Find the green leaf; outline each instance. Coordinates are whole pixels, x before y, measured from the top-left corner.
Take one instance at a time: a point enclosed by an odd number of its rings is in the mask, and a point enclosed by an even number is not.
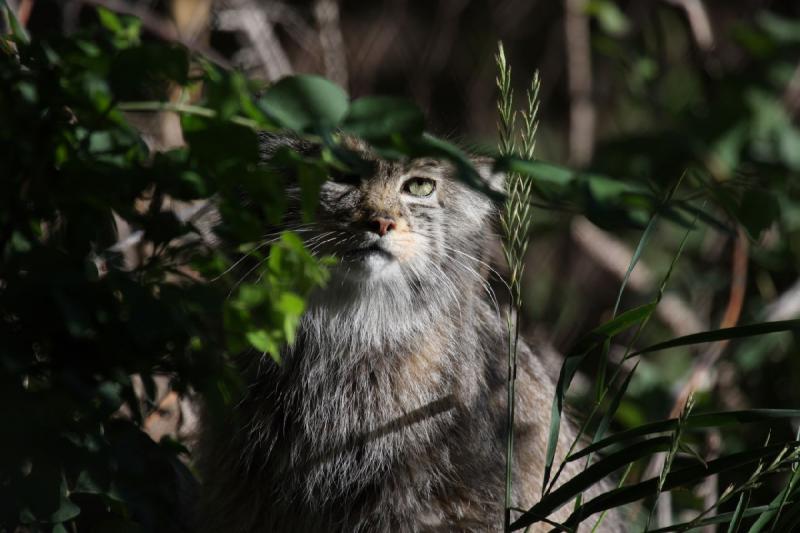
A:
[[[565,397],[572,380],[580,365],[590,351],[599,344],[649,317],[658,302],[654,302],[626,311],[614,319],[596,328],[578,342],[573,352],[564,359],[556,386],[551,410],[551,414],[543,482],[542,486],[544,491],[548,484],[558,442],[561,417]]]
[[[577,172],[571,169],[553,164],[535,160],[527,160],[516,157],[507,156],[496,159],[495,166],[495,171],[504,172],[514,172],[530,176],[535,180],[563,187],[575,181],[578,176]]]
[[[277,344],[267,331],[262,329],[258,330],[250,331],[246,333],[246,338],[252,346],[263,353],[276,353],[278,348]]]
[[[299,316],[304,312],[305,306],[304,300],[296,294],[288,292],[285,292],[280,295],[278,302],[278,309],[286,315]]]
[[[651,302],[624,312],[612,320],[592,330],[589,336],[595,336],[612,337],[624,331],[637,324],[652,314],[657,305],[657,302]]]
[[[9,6],[6,0],[0,0],[2,2],[3,10],[8,14],[10,26],[11,26],[12,34],[17,40],[23,43],[30,43],[30,38],[24,26],[19,21],[14,10]]]
[[[730,522],[732,524],[736,517],[736,513],[740,511],[737,505],[737,510],[733,512],[720,513],[720,514],[697,521],[693,521],[676,524],[653,530],[649,530],[649,533],[665,533],[675,531],[685,531],[689,528],[694,531],[707,526],[726,523]],[[741,517],[748,517],[756,515],[770,509],[770,505],[764,505],[741,510]]]
[[[770,36],[777,41],[788,43],[796,43],[800,42],[800,22],[796,19],[781,16],[777,14],[766,11],[759,11],[756,17],[759,26],[765,29]]]
[[[800,330],[800,319],[783,321],[767,322],[708,331],[676,338],[650,346],[631,354],[631,357],[638,355],[675,347],[747,337],[785,331],[796,331]]]
[[[513,529],[525,527],[537,521],[535,517],[542,516],[546,517],[577,496],[615,471],[641,458],[669,449],[672,441],[671,437],[656,437],[649,440],[634,444],[622,450],[603,458],[546,495],[527,512],[517,519],[512,526]]]
[[[396,134],[415,136],[421,135],[424,129],[424,116],[415,104],[402,98],[379,96],[361,97],[352,102],[342,125],[343,130],[361,138],[369,140],[382,140]]]
[[[280,125],[288,129],[300,132],[311,132],[322,129],[336,128],[348,112],[348,97],[344,90],[322,77],[311,75],[298,75],[284,78],[269,87],[259,102],[265,113]]]
[[[590,0],[586,6],[586,12],[596,18],[602,30],[611,35],[617,37],[621,36],[628,32],[630,26],[630,22],[614,1],[608,0]]]
[[[784,449],[785,443],[728,455],[709,462],[705,465],[695,465],[671,472],[666,477],[663,484],[663,490],[668,491],[678,487],[697,483],[712,475],[745,466],[766,457],[776,455]],[[610,491],[587,502],[577,509],[563,524],[569,527],[574,527],[587,517],[599,512],[624,505],[657,494],[659,487],[659,477],[654,477],[642,482]],[[518,529],[532,522],[523,523],[518,520],[512,525],[512,529]]]
[[[639,260],[656,225],[657,218],[657,213],[653,213],[647,225],[640,238],[636,248],[632,256],[620,286],[614,308],[613,307],[612,317],[617,315],[624,291],[631,275]]]
[[[696,429],[711,427],[721,427],[752,423],[757,423],[789,418],[800,418],[800,409],[752,409],[748,410],[694,414],[688,417],[685,424],[685,428]],[[643,425],[615,434],[590,445],[568,457],[566,461],[574,461],[586,455],[619,442],[625,442],[635,438],[655,433],[665,432],[674,430],[677,425],[677,419],[673,418]]]
[[[104,7],[97,7],[97,13],[101,24],[107,29],[115,33],[123,30],[123,25],[118,15],[114,12]]]
[[[745,515],[746,508],[749,501],[749,490],[741,494],[737,503],[737,506],[730,520],[728,531],[728,533],[736,533]]]
[[[114,44],[119,48],[125,48],[139,43],[140,31],[142,23],[140,19],[132,16],[121,16],[111,10],[98,5],[97,12],[100,23],[114,35]]]
[[[600,441],[605,434],[609,427],[614,415],[617,411],[623,397],[627,390],[631,380],[639,364],[638,360],[613,396],[608,408],[604,414],[593,437],[592,444]]]
[[[750,528],[749,533],[759,533],[773,518],[776,522],[780,513],[788,499],[800,482],[800,467],[796,463],[792,472],[788,480],[782,490],[775,496],[768,509],[764,511]],[[778,529],[777,531],[790,531],[788,530],[782,530]],[[776,530],[774,526],[771,531]]]

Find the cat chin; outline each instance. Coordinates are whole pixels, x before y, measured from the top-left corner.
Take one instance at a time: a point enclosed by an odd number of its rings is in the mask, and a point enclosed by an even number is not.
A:
[[[375,252],[361,255],[357,258],[349,260],[337,266],[332,273],[334,278],[345,282],[358,284],[361,283],[369,283],[385,281],[390,281],[401,275],[400,266],[398,260],[389,254],[382,252]]]

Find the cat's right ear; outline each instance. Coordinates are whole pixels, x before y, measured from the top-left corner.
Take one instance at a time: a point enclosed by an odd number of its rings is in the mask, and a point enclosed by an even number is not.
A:
[[[495,161],[492,157],[478,156],[470,159],[482,179],[489,187],[492,191],[497,192],[502,194],[505,193],[505,187],[506,177],[505,173],[494,171],[494,165]]]

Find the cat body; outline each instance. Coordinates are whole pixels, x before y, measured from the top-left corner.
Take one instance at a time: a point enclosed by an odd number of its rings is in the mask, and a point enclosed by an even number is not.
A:
[[[242,364],[248,390],[228,420],[209,420],[200,448],[200,468],[204,484],[200,525],[202,531],[259,532],[502,531],[505,474],[507,373],[507,327],[501,312],[487,299],[483,256],[492,239],[496,208],[485,196],[456,180],[449,165],[430,160],[391,162],[374,159],[374,173],[349,183],[328,181],[322,187],[318,220],[300,233],[312,251],[341,258],[327,286],[312,294],[298,328],[296,342],[285,350],[282,366],[255,355]],[[516,507],[528,508],[540,498],[553,384],[538,357],[521,342],[516,387],[517,405],[513,500]],[[569,428],[562,432],[561,452],[567,449],[573,436]],[[570,510],[564,507],[556,517],[564,519]],[[573,474],[569,466],[562,476]]]

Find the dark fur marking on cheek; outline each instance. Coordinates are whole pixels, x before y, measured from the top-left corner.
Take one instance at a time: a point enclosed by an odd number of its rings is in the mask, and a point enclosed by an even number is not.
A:
[[[423,211],[421,212],[413,213],[414,217],[418,218],[426,222],[431,223],[434,221],[434,217],[428,213]]]

